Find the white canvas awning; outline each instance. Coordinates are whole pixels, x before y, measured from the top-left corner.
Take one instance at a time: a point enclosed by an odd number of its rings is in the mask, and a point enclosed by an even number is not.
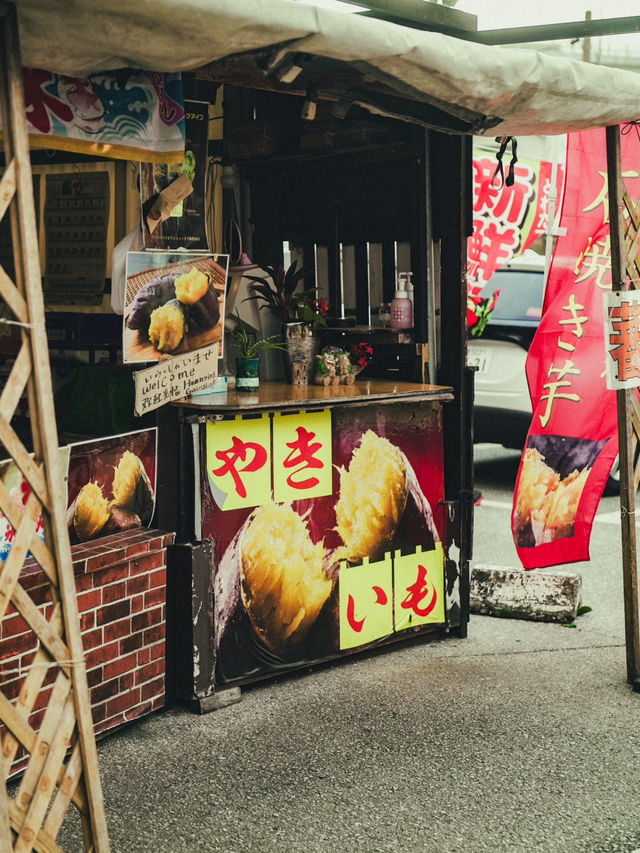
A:
[[[308,62],[296,83],[313,82],[321,96],[347,100],[383,114],[396,116],[453,132],[501,135],[556,134],[640,119],[640,75],[525,50],[488,46],[374,19],[305,5],[288,0],[16,0],[20,30],[23,64],[75,76],[132,66],[160,71],[187,71],[211,65],[218,79],[256,85],[271,83],[286,57],[301,53]],[[276,83],[276,88],[287,92],[287,83]]]

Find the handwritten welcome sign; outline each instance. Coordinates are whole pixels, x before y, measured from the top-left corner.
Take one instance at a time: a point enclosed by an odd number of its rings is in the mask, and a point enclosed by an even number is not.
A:
[[[135,414],[140,415],[158,408],[167,403],[190,395],[213,385],[218,375],[218,351],[219,347],[217,343],[190,353],[169,359],[151,367],[138,371],[134,374],[135,390]]]

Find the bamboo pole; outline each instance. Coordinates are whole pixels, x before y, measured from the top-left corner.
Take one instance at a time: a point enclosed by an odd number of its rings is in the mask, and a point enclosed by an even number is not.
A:
[[[634,434],[632,415],[632,397],[635,393],[634,389],[617,390],[617,402],[620,470],[620,498],[626,650],[627,680],[640,693],[640,641],[638,603],[637,552],[635,517],[635,483],[633,462]],[[611,257],[612,289],[616,291],[625,289],[626,265],[624,232],[623,193],[620,146],[620,133],[618,125],[606,127],[606,140]]]
[[[27,516],[27,509],[16,522],[16,538],[9,559],[0,566],[0,592],[10,599],[39,640],[41,650],[58,669],[59,692],[53,691],[15,802],[7,803],[5,790],[0,790],[0,848],[19,851],[59,849],[41,825],[56,787],[70,742],[78,743],[83,774],[73,770],[86,811],[81,813],[86,849],[96,853],[108,853],[109,845],[82,643],[71,552],[66,521],[66,492],[60,464],[43,300],[16,11],[14,5],[0,1],[0,105],[2,113],[5,155],[11,180],[2,181],[0,211],[10,214],[16,273],[15,293],[6,274],[2,279],[2,292],[20,320],[24,354],[16,360],[7,388],[2,396],[3,413],[0,417],[0,438],[33,490],[33,518]],[[43,556],[43,566],[51,583],[50,591],[52,604],[61,606],[61,618],[47,620],[19,583],[19,570],[28,546],[35,556]],[[32,459],[11,428],[9,407],[17,402],[26,382],[34,455]],[[0,717],[23,745],[31,739],[31,728],[0,693]],[[69,791],[65,800],[57,797],[56,817],[50,821],[47,828],[57,832],[64,814],[62,808],[75,794]],[[47,545],[40,547],[34,534],[38,509],[42,510]],[[7,847],[7,815],[15,838],[15,847]],[[6,740],[3,747],[12,752],[14,740]]]

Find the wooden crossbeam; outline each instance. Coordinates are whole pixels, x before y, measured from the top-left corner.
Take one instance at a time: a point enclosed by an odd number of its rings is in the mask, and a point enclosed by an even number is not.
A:
[[[56,838],[72,803],[79,809],[86,851],[108,853],[109,848],[81,636],[66,515],[66,493],[60,465],[41,279],[15,6],[0,0],[0,107],[6,168],[0,182],[0,218],[10,217],[15,267],[15,281],[0,267],[0,294],[20,329],[22,344],[0,398],[0,440],[31,491],[23,507],[15,505],[6,485],[0,481],[0,508],[15,531],[8,559],[0,564],[0,622],[10,602],[34,635],[34,655],[24,675],[18,673],[12,683],[20,681],[17,698],[12,701],[0,690],[0,722],[3,726],[0,797],[0,851],[26,853],[33,849],[47,853],[61,853]],[[38,561],[49,583],[48,598],[54,607],[50,620],[45,617],[45,605],[37,605],[19,579],[28,553]],[[33,452],[29,452],[11,425],[14,414],[23,395],[27,395]],[[6,780],[20,747],[29,756],[15,798],[8,795]],[[31,723],[32,710],[44,704],[44,713],[37,730]],[[37,535],[41,517],[45,542]]]

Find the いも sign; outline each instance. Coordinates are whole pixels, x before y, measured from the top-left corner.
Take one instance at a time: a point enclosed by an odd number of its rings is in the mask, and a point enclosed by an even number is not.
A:
[[[420,546],[412,553],[403,556],[398,550],[392,558],[387,552],[383,560],[371,563],[366,557],[360,565],[350,566],[343,562],[340,569],[339,590],[340,650],[351,649],[382,639],[396,632],[431,623],[445,623],[444,556],[442,544],[438,542],[433,550],[423,552]]]

